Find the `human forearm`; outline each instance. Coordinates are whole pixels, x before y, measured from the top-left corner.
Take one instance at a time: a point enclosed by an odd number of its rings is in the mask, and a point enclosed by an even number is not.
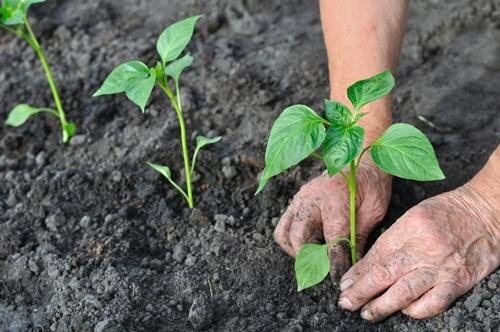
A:
[[[500,249],[500,145],[498,145],[494,152],[490,156],[486,164],[464,187],[472,188],[482,199],[484,205],[481,209],[484,215],[491,215],[490,221],[486,226],[496,239],[498,249]]]
[[[395,72],[404,34],[407,2],[406,0],[380,0],[374,1],[352,0],[321,0],[320,3],[322,24],[328,58],[331,93],[331,98],[350,105],[345,92],[348,86],[360,79],[369,77],[389,68]],[[365,145],[371,144],[392,122],[390,96],[367,106],[364,111],[371,112],[360,121],[366,132]]]

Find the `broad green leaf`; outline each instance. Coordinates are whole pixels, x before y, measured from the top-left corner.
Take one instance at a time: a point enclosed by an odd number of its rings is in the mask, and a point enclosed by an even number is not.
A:
[[[192,35],[193,35],[196,23],[201,16],[193,16],[175,23],[166,28],[161,34],[157,42],[157,50],[162,60],[164,65],[168,62],[176,59],[186,47],[191,39]]]
[[[106,79],[100,89],[94,93],[94,97],[102,95],[114,94],[124,92],[130,101],[138,105],[143,113],[150,95],[154,87],[156,76],[154,69],[150,70],[145,64],[139,61],[131,61],[117,66]]]
[[[305,244],[300,250],[295,260],[295,274],[297,282],[298,291],[311,287],[323,281],[330,271],[330,260],[328,254],[328,248],[326,244]]]
[[[259,185],[256,194],[262,190],[269,179],[301,161],[306,158],[313,152],[320,147],[325,137],[325,128],[323,124],[324,120],[314,111],[310,108],[304,105],[294,105],[285,109],[274,123],[269,137],[265,157],[266,166],[261,175]]]
[[[357,157],[361,151],[364,139],[364,131],[362,127],[355,125],[349,126],[334,124],[326,131],[326,137],[323,146],[323,158],[329,175],[332,176],[341,170]]]
[[[355,108],[359,110],[361,107],[386,95],[391,91],[395,84],[394,77],[390,71],[385,71],[370,78],[356,82],[348,88],[347,92],[349,100],[350,100]]]
[[[399,123],[391,126],[372,144],[371,151],[372,158],[377,165],[386,172],[399,177],[407,179],[424,181],[440,180],[446,178],[440,168],[433,148],[429,140],[421,131],[409,124],[403,123]]]
[[[190,54],[186,54],[181,58],[176,60],[168,65],[167,64],[166,70],[166,74],[172,78],[177,84],[183,71],[192,64],[193,60],[193,58]]]
[[[154,86],[156,79],[155,73],[150,71],[150,76],[146,79],[141,79],[136,81],[127,89],[125,93],[129,100],[130,100],[138,106],[139,106],[142,112],[144,113],[145,108]]]
[[[67,143],[71,138],[74,134],[76,130],[76,124],[72,122],[69,122],[64,125],[63,126],[63,143]]]
[[[348,125],[351,121],[351,113],[349,109],[344,105],[342,103],[329,100],[325,99],[324,102],[324,106],[326,118],[333,124]]]
[[[10,126],[17,127],[23,124],[32,116],[38,113],[43,112],[47,112],[53,115],[58,116],[56,111],[46,108],[36,108],[27,104],[19,104],[13,108],[9,114],[7,119],[5,123]]]
[[[147,165],[151,167],[153,169],[161,174],[166,178],[169,180],[173,180],[171,178],[171,172],[169,167],[153,163],[147,162]]]

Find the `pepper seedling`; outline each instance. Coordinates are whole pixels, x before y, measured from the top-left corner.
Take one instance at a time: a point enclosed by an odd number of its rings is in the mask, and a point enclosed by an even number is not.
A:
[[[76,130],[76,125],[66,119],[64,111],[56,84],[54,80],[52,72],[42,49],[34,33],[27,17],[27,13],[30,5],[45,2],[45,0],[2,0],[2,5],[0,8],[0,28],[13,33],[28,43],[34,50],[40,61],[52,94],[56,109],[45,107],[36,107],[25,104],[20,104],[14,107],[10,112],[5,124],[15,127],[22,125],[32,116],[39,113],[48,113],[58,118],[61,126],[63,143],[67,143],[74,134]]]
[[[358,260],[356,242],[356,175],[362,156],[369,150],[374,163],[385,172],[402,178],[421,181],[440,180],[446,178],[439,166],[433,147],[425,135],[418,129],[407,123],[392,124],[381,136],[370,145],[364,148],[364,130],[357,122],[368,113],[359,112],[365,105],[383,97],[391,91],[395,84],[394,78],[390,71],[385,71],[370,78],[356,82],[347,89],[347,96],[353,106],[353,111],[340,102],[324,100],[325,119],[306,105],[294,105],[285,109],[273,124],[268,141],[265,157],[265,167],[261,174],[257,194],[263,189],[270,178],[297,164],[309,156],[313,155],[322,159],[330,177],[339,174],[345,181],[349,189],[350,237],[341,237],[323,244],[311,243],[305,244],[300,250],[295,260],[295,274],[299,291],[320,283],[329,273],[331,264],[328,255],[328,246],[344,240],[350,247],[352,265]]]
[[[160,59],[154,67],[149,67],[141,61],[134,60],[122,64],[115,68],[105,80],[100,89],[95,93],[94,97],[104,95],[124,93],[128,99],[138,106],[143,113],[155,85],[164,92],[177,116],[180,130],[180,137],[184,166],[184,172],[186,189],[184,189],[174,181],[169,167],[163,165],[147,162],[150,167],[164,176],[169,183],[184,197],[190,208],[194,208],[194,200],[192,186],[192,178],[198,153],[203,147],[220,141],[221,137],[208,138],[203,136],[196,137],[196,144],[192,159],[189,154],[186,129],[181,101],[181,94],[179,82],[182,72],[192,64],[193,58],[189,53],[180,57],[190,41],[194,32],[196,23],[201,16],[193,16],[172,24],[161,33],[156,45]],[[173,82],[173,89],[169,83]]]

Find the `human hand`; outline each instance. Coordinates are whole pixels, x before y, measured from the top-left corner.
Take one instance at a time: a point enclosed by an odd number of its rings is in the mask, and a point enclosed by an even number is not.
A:
[[[297,194],[277,225],[274,234],[275,241],[291,256],[295,256],[304,244],[318,242],[322,240],[331,241],[341,237],[349,237],[349,192],[346,184],[340,174],[330,177],[324,173],[303,186]],[[357,194],[357,234],[358,252],[362,253],[368,235],[385,214],[390,200],[392,177],[378,169],[368,156],[361,163],[357,172],[358,189]],[[348,247],[340,243],[330,246],[330,257],[332,261],[332,267],[331,276],[338,280],[350,266],[350,252]]]
[[[497,268],[500,262],[500,209],[497,203],[489,201],[480,188],[469,183],[453,191],[425,200],[402,216],[392,227],[383,233],[366,255],[342,277],[339,305],[344,309],[357,310],[362,307],[361,316],[369,321],[378,321],[400,310],[405,314],[417,319],[429,318],[442,312],[457,298],[467,292],[478,282]]]

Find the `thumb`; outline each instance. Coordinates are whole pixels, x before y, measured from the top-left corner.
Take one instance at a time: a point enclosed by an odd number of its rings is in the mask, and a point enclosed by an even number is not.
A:
[[[329,246],[329,255],[331,263],[330,275],[333,282],[339,281],[343,274],[350,268],[351,264],[350,249],[349,244],[345,241],[337,241],[342,237],[349,237],[349,220],[346,214],[339,211],[334,212],[330,211],[323,216],[323,230],[325,241],[332,243]]]

